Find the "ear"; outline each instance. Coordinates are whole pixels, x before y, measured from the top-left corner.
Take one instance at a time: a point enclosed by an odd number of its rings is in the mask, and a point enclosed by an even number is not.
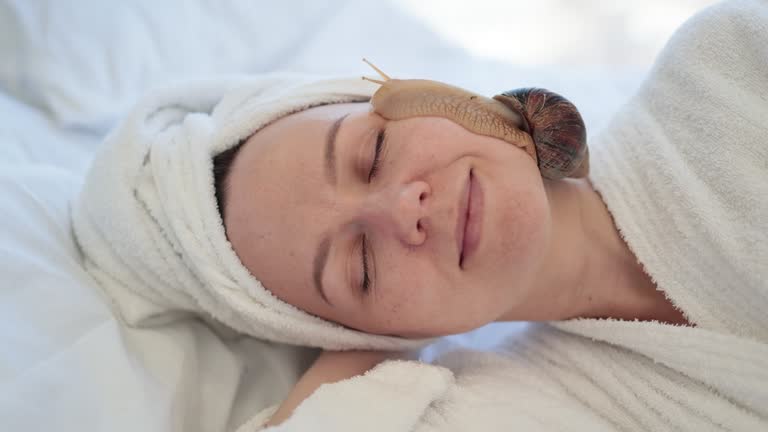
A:
[[[516,111],[525,119],[524,130],[532,136],[536,149],[540,171],[545,178],[558,179],[565,177],[585,177],[589,170],[586,128],[578,109],[569,101],[559,94],[541,88],[522,88],[508,91],[493,97]]]

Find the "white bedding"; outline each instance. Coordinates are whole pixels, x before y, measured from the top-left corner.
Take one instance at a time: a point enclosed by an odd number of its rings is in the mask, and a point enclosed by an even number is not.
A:
[[[638,85],[642,69],[616,74],[599,68],[533,69],[476,58],[444,41],[387,2],[339,1],[330,6],[315,2],[286,1],[270,3],[269,10],[257,9],[252,2],[183,1],[162,3],[147,0],[119,3],[96,0],[50,1],[0,0],[0,211],[3,217],[0,233],[0,431],[10,431],[198,431],[231,431],[264,407],[280,401],[316,352],[220,334],[196,321],[155,329],[129,329],[117,322],[86,273],[80,269],[80,258],[70,231],[67,206],[96,147],[107,130],[144,89],[186,77],[235,72],[258,72],[281,69],[327,73],[369,73],[359,59],[366,55],[393,76],[437,78],[490,94],[520,86],[545,86],[565,94],[579,106],[592,133],[604,125],[609,116]],[[517,324],[495,324],[469,334],[448,338],[426,349],[421,357],[428,360],[444,348],[457,344],[480,348],[490,347],[521,327]]]

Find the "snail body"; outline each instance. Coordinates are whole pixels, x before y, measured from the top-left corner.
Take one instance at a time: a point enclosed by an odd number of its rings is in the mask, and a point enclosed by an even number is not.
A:
[[[392,79],[370,63],[364,60],[381,75],[382,80],[363,78],[381,85],[371,99],[373,110],[383,117],[393,121],[420,116],[434,116],[446,118],[477,134],[497,138],[523,149],[538,166],[543,177],[551,179],[586,176],[589,170],[586,131],[583,121],[576,107],[565,98],[548,90],[533,88],[512,90],[490,98],[453,86],[436,81],[420,79]]]

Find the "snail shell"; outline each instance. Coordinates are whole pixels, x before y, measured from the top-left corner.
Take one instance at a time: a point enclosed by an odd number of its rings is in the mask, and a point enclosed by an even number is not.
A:
[[[383,80],[363,78],[381,85],[371,99],[373,110],[383,117],[392,120],[421,116],[436,116],[446,118],[477,134],[501,139],[526,151],[538,166],[543,177],[551,179],[560,179],[564,177],[585,177],[589,172],[588,154],[585,125],[576,107],[565,98],[551,91],[535,88],[516,89],[489,98],[441,82],[417,79],[405,80],[393,79],[365,60],[382,76]]]
[[[589,171],[589,167],[586,128],[578,109],[569,101],[557,93],[538,88],[524,88],[508,91],[493,97],[521,114],[526,120],[525,129],[532,137],[536,147],[539,169],[544,177],[552,179],[567,177],[585,177]]]

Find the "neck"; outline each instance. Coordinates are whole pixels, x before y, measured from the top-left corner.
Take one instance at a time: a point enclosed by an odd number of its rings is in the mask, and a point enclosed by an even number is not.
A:
[[[587,318],[605,318],[651,320],[680,324],[686,323],[685,318],[666,298],[644,271],[642,266],[621,237],[607,208],[587,179],[566,179],[555,181],[545,180],[545,187],[552,214],[552,232],[548,254],[534,283],[533,296],[522,305],[511,308],[502,320],[560,320],[580,317]]]

